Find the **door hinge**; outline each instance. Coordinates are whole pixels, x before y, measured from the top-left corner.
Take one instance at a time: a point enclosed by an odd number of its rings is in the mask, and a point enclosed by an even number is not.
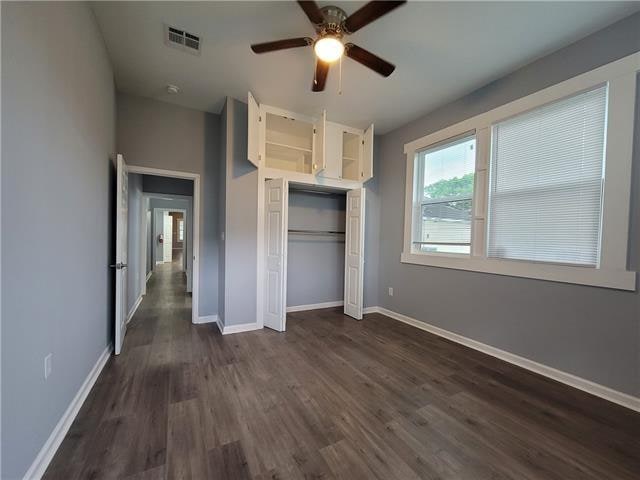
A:
[[[259,117],[259,122],[263,121],[262,120],[262,118],[260,115]]]
[[[316,130],[314,127],[313,132],[315,134],[316,134]]]
[[[362,145],[366,144],[365,143],[363,139],[362,141]]]

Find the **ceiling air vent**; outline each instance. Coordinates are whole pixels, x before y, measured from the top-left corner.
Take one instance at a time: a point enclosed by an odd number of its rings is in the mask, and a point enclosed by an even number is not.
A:
[[[197,55],[200,55],[200,37],[196,35],[177,28],[165,25],[165,43],[169,46]]]

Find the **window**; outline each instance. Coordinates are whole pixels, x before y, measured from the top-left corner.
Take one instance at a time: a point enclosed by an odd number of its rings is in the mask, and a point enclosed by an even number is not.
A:
[[[492,130],[492,152],[490,164],[488,256],[498,258],[576,264],[595,267],[598,262],[600,232],[606,120],[607,86],[597,88],[550,104],[495,124]]]
[[[404,263],[635,291],[637,274],[629,268],[629,243],[634,136],[638,127],[635,110],[638,99],[639,52],[509,102],[404,144],[406,159],[403,244],[400,260]]]
[[[475,161],[475,136],[464,137],[418,152],[415,156],[415,174],[413,228],[413,250],[418,253],[451,253],[466,254],[470,253]]]
[[[179,220],[178,225],[178,241],[184,241],[184,220]]]

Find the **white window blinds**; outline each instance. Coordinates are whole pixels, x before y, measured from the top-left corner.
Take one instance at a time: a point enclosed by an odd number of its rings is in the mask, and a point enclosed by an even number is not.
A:
[[[598,265],[606,121],[607,87],[603,86],[539,108],[497,124],[493,126],[492,151],[490,166],[488,247],[488,257],[546,262],[554,262],[594,266]]]

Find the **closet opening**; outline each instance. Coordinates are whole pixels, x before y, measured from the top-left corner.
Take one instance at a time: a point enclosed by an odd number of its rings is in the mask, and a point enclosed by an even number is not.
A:
[[[262,278],[264,286],[263,325],[279,331],[286,330],[286,313],[342,306],[345,314],[358,319],[362,319],[362,309],[364,226],[364,188],[349,190],[320,186],[289,183],[285,178],[265,180],[264,231],[264,266]]]

